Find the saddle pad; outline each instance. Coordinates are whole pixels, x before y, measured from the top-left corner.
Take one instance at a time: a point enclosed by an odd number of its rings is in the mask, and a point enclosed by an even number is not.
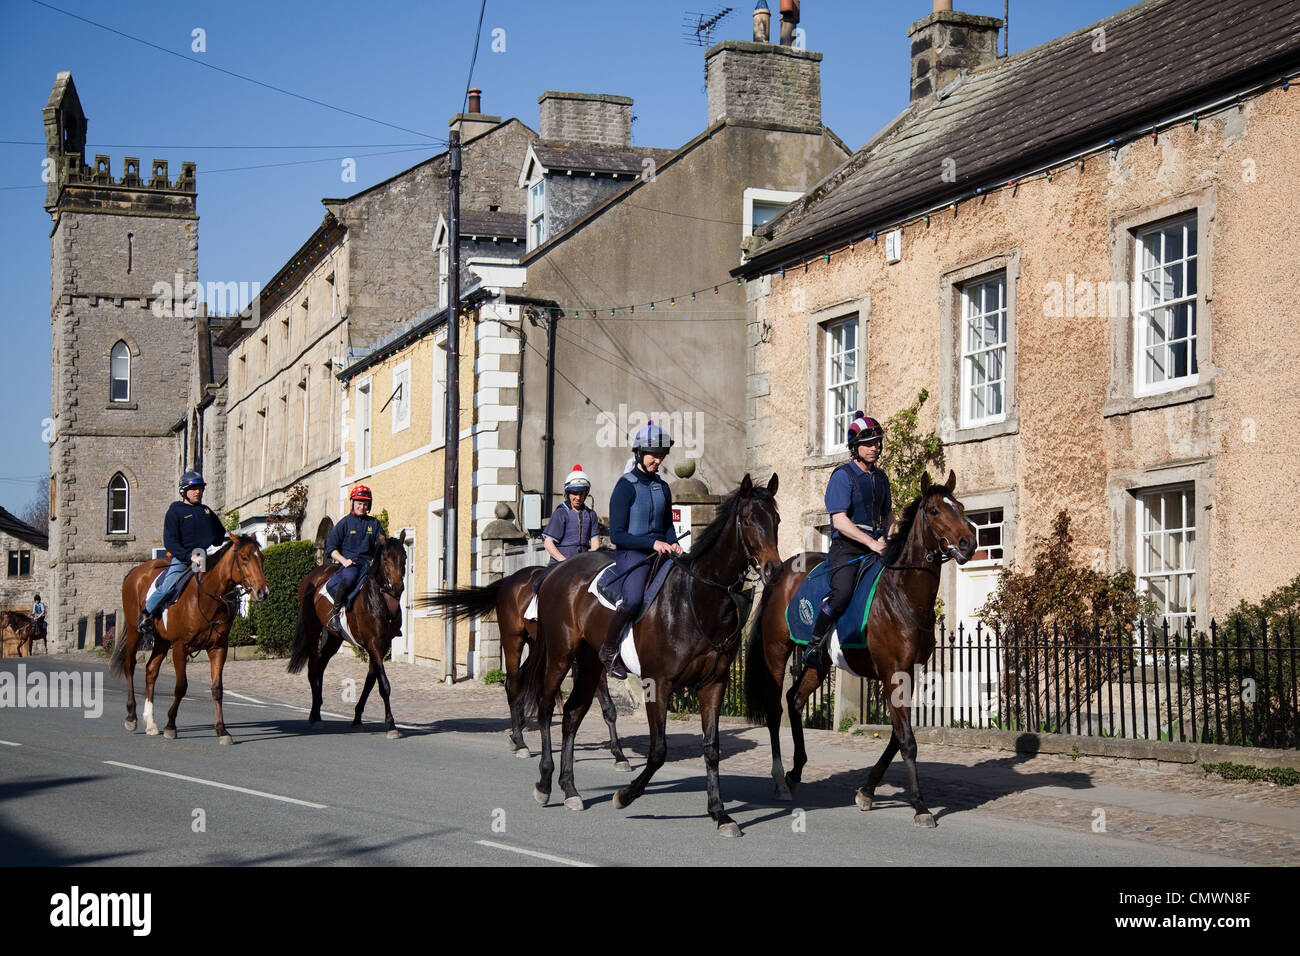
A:
[[[849,606],[836,622],[835,628],[841,648],[860,649],[866,647],[866,623],[883,567],[883,561],[859,558],[854,561],[867,561],[867,566],[860,571],[858,580]],[[830,573],[825,561],[815,567],[798,589],[786,609],[786,619],[792,641],[803,646],[809,643],[817,616],[830,590]]]
[[[160,619],[165,628],[167,617],[167,610],[183,592],[188,582],[194,575],[193,569],[188,569],[178,580],[174,586],[171,598],[161,610]],[[168,569],[166,565],[152,581],[147,591],[143,608],[157,591],[161,582]]]
[[[620,653],[625,666],[629,673],[640,676],[641,667],[634,640],[633,625],[629,623],[620,645]],[[599,585],[602,579],[616,566],[611,563],[596,574],[588,588],[589,593],[597,597],[602,606],[610,610],[617,610],[616,606],[610,603],[601,592]],[[529,609],[535,611],[536,598],[535,597]]]
[[[525,620],[536,621],[538,609],[538,598],[535,592],[531,598],[530,602],[523,616]]]
[[[588,592],[597,598],[601,605],[610,610],[617,610],[617,605],[610,602],[602,592],[599,586],[601,581],[604,577],[608,576],[610,571],[616,566],[613,562],[597,572],[588,588]]]
[[[360,646],[351,634],[347,621],[348,615],[346,611],[339,616],[340,626],[340,634],[347,642],[360,649]],[[322,584],[318,592],[332,607],[334,603],[327,590],[325,584]]]

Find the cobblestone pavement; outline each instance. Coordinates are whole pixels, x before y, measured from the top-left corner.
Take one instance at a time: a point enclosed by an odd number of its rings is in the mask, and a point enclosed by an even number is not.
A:
[[[960,812],[979,813],[1087,832],[1103,824],[1107,835],[1217,855],[1229,864],[1300,865],[1300,789],[1255,782],[1228,781],[1194,770],[1139,766],[1136,761],[1020,755],[1002,751],[921,744],[917,765],[924,794],[941,825],[960,825]],[[451,731],[498,735],[504,748],[508,714],[503,686],[472,680],[449,686],[438,682],[434,669],[402,663],[387,665],[397,723]],[[885,738],[828,731],[807,731],[809,760],[796,796],[797,805],[811,810],[852,806],[853,793],[884,748]],[[289,675],[282,660],[228,662],[225,673],[226,692],[306,707],[311,702],[305,674]],[[767,731],[735,718],[722,718],[723,784],[725,797],[728,775],[769,779],[771,760]],[[325,676],[325,712],[349,716],[355,705],[343,702],[344,681],[351,679],[359,691],[368,668],[345,651],[331,661]],[[669,722],[669,761],[701,761],[698,719],[693,717]],[[641,767],[648,744],[648,728],[643,712],[619,718],[620,737],[635,768]],[[905,782],[902,761],[896,758],[877,793],[877,806],[900,807]],[[595,705],[579,731],[578,746],[593,749],[603,745],[608,735]],[[367,725],[376,724],[383,714],[377,690],[366,708]],[[785,769],[789,770],[793,750],[787,727],[781,735]],[[191,683],[190,696],[206,696],[204,675]],[[538,733],[529,729],[525,738],[536,754]],[[553,725],[553,744],[559,751],[559,719]]]

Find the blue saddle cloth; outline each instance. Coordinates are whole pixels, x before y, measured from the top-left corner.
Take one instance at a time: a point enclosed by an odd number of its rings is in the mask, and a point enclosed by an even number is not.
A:
[[[866,647],[866,622],[884,564],[874,555],[853,559],[854,562],[866,562],[867,566],[860,570],[853,596],[847,609],[836,622],[836,629],[841,647],[853,649]],[[801,645],[809,644],[813,629],[824,600],[830,593],[831,584],[828,564],[824,560],[810,572],[798,589],[786,609],[786,619],[792,641]]]

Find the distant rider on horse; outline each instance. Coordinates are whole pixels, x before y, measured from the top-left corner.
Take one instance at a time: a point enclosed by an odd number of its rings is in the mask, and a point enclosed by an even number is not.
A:
[[[551,557],[550,566],[588,550],[598,550],[600,546],[598,520],[595,511],[585,504],[592,485],[580,465],[575,465],[573,470],[567,477],[564,485],[565,501],[557,507],[543,533],[544,547]]]
[[[45,640],[48,623],[46,606],[43,603],[39,594],[35,594],[31,618],[33,623],[37,628],[37,639]]]
[[[832,541],[827,558],[831,589],[816,621],[804,661],[810,667],[817,666],[822,656],[825,638],[848,607],[865,562],[878,561],[885,549],[892,508],[892,492],[888,477],[876,465],[881,453],[884,433],[880,423],[856,410],[847,431],[847,443],[851,460],[837,467],[829,479],[824,500],[832,525]]]
[[[332,576],[326,585],[327,592],[334,605],[334,611],[326,625],[328,629],[339,632],[341,616],[360,590],[363,577],[371,561],[377,559],[385,542],[385,537],[378,520],[369,514],[373,500],[370,488],[358,484],[350,493],[351,510],[331,530],[326,543],[326,553],[332,560],[341,565],[341,569]]]
[[[177,581],[191,568],[191,554],[223,543],[227,536],[226,530],[215,514],[201,502],[206,484],[201,474],[196,471],[186,471],[181,479],[179,489],[183,499],[171,504],[165,515],[163,541],[171,560],[160,583],[142,610],[137,627],[141,635],[154,633],[153,622],[154,615],[173,599],[172,591]]]
[[[599,656],[612,678],[625,679],[628,673],[619,653],[622,632],[637,616],[641,608],[650,571],[650,558],[656,554],[682,554],[671,518],[671,496],[667,482],[657,474],[674,441],[662,427],[649,422],[634,436],[633,465],[615,484],[610,500],[609,521],[610,538],[616,549],[616,574],[620,574],[623,599],[610,624]]]

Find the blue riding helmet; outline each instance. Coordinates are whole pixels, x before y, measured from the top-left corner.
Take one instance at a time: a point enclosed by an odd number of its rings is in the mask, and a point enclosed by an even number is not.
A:
[[[179,490],[183,494],[188,490],[195,487],[202,488],[206,487],[206,483],[201,474],[196,471],[187,471],[182,475],[179,485]]]
[[[674,442],[665,430],[660,426],[648,421],[646,425],[639,429],[634,439],[633,452],[638,458],[643,453],[652,453],[659,457],[666,457]]]

